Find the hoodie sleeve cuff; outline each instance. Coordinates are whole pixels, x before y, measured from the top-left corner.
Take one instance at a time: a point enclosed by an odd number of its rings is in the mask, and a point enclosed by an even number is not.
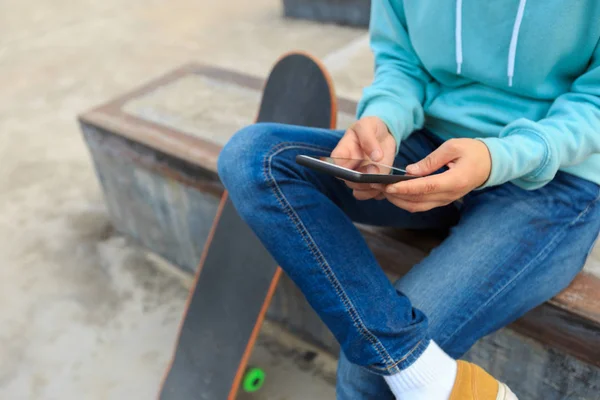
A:
[[[511,132],[504,137],[478,138],[487,146],[490,153],[492,164],[490,176],[481,188],[499,185],[510,181],[522,188],[529,190],[536,189],[546,184],[553,177],[546,177],[545,171],[549,158],[549,147],[543,137],[536,132],[528,129],[519,129]]]

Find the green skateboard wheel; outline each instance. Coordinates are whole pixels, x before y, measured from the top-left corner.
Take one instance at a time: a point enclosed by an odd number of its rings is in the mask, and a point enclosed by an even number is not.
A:
[[[244,375],[242,383],[242,387],[244,391],[249,393],[258,391],[262,386],[265,380],[265,372],[260,368],[252,367],[248,367]]]

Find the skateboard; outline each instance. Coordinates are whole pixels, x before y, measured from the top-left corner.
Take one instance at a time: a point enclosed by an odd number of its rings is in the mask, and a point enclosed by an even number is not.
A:
[[[241,386],[244,391],[251,392],[259,390],[265,379],[264,370],[247,366],[250,355],[282,271],[249,227],[242,221],[225,191],[222,198],[201,258],[197,274],[189,296],[172,361],[165,375],[159,396],[159,400],[189,400],[200,399],[215,400],[234,399]],[[330,76],[319,61],[306,53],[288,53],[276,62],[265,84],[256,122],[274,122],[322,128],[335,128],[337,115],[336,99]]]

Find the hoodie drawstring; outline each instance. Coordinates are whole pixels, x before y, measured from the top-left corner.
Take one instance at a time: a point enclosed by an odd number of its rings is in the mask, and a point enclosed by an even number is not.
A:
[[[513,82],[514,70],[516,54],[516,50],[518,41],[518,37],[526,3],[526,0],[520,0],[519,6],[513,29],[510,45],[509,52],[507,71],[508,81],[508,85],[512,86]]]
[[[455,35],[455,42],[456,52],[455,50],[457,69],[457,75],[460,75],[461,73],[463,59],[462,48],[462,0],[456,0],[456,12]]]
[[[527,0],[520,0],[516,18],[514,24],[509,50],[507,70],[508,86],[512,86],[513,82],[516,53],[520,28]],[[462,70],[463,57],[462,46],[462,0],[456,0],[456,11],[455,34],[455,47],[457,70],[457,75],[460,75]]]

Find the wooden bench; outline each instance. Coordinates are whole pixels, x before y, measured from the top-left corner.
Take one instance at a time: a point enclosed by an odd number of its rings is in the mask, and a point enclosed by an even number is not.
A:
[[[197,264],[223,189],[216,174],[217,157],[222,146],[236,129],[252,121],[260,96],[263,79],[212,67],[190,64],[110,102],[81,115],[80,122],[107,200],[108,208],[116,228],[191,274]],[[582,272],[566,290],[505,329],[482,340],[466,355],[509,383],[524,398],[556,399],[571,398],[600,399],[600,278]],[[444,238],[425,233],[358,226],[384,269],[393,277],[401,276]],[[290,280],[283,279],[269,312],[269,318],[283,323],[293,331],[333,352],[337,351],[337,344]],[[356,105],[352,100],[338,99],[341,126],[351,121]]]

